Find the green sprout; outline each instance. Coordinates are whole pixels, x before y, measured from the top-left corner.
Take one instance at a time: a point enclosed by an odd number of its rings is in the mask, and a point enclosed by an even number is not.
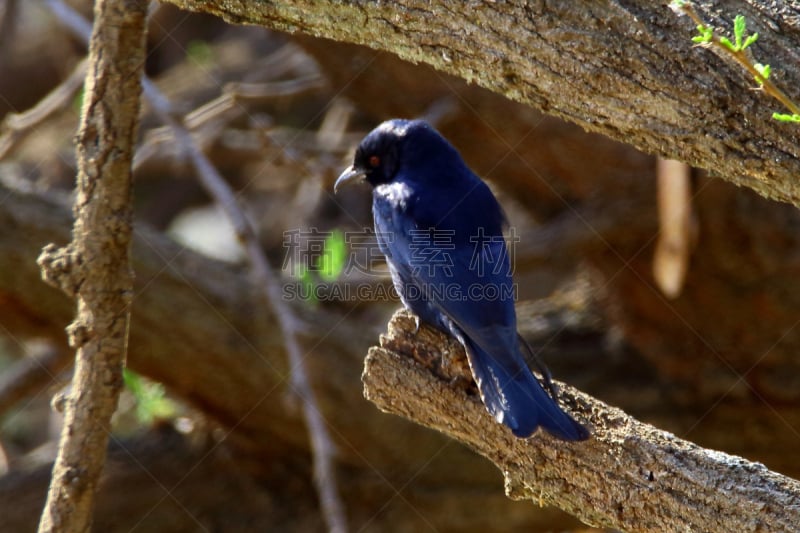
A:
[[[764,65],[760,63],[755,63],[753,66],[758,73],[760,74],[761,78],[755,77],[756,81],[761,85],[763,85],[764,81],[768,79],[771,73],[771,69],[770,65]]]
[[[800,123],[800,114],[782,114],[777,112],[772,114],[772,118],[779,121],[784,122],[789,122]]]
[[[746,22],[745,17],[741,15],[737,15],[734,20],[734,35],[735,43],[733,43],[725,36],[720,37],[720,43],[733,52],[741,52],[755,42],[758,38],[758,33],[755,33],[745,38],[746,28]]]
[[[315,306],[319,303],[320,295],[320,289],[333,291],[333,294],[338,290],[336,286],[328,287],[323,283],[333,283],[340,278],[346,267],[348,256],[348,248],[344,233],[340,230],[336,229],[329,233],[321,243],[314,243],[313,249],[309,250],[310,254],[304,256],[302,261],[293,261],[292,268],[292,276],[296,281],[296,285],[292,284],[291,291],[311,306]]]
[[[81,88],[76,94],[72,102],[72,107],[79,115],[82,110],[83,101],[85,93],[84,87]]]
[[[136,416],[140,423],[146,424],[150,424],[156,420],[160,420],[172,418],[176,415],[177,409],[175,403],[166,397],[164,387],[162,384],[149,381],[133,371],[127,368],[123,369],[123,378],[125,385],[134,397],[136,401]]]
[[[337,280],[344,270],[347,258],[347,248],[343,233],[339,230],[334,230],[326,238],[324,242],[323,252],[319,266],[320,277],[327,282],[332,282]]]
[[[198,40],[192,40],[187,44],[186,51],[187,57],[198,64],[207,64],[211,62],[214,54],[211,46],[206,41]]]
[[[758,40],[758,32],[747,36],[746,21],[744,15],[737,15],[734,20],[733,42],[728,37],[716,35],[713,29],[704,22],[688,0],[674,0],[669,6],[678,13],[687,15],[696,24],[697,34],[691,38],[693,42],[706,47],[716,46],[727,53],[749,73],[757,82],[761,90],[768,95],[779,101],[790,113],[773,113],[771,118],[783,122],[800,122],[800,107],[791,99],[774,83],[770,80],[771,66],[767,64],[755,63],[745,50]]]
[[[697,26],[698,35],[692,37],[692,41],[699,44],[704,44],[711,43],[713,38],[713,30],[709,27],[702,25]]]

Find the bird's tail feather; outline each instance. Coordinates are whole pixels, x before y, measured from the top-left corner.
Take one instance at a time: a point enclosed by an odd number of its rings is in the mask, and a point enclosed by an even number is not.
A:
[[[509,427],[517,437],[529,437],[540,425],[552,435],[563,440],[572,441],[584,440],[590,436],[587,429],[562,410],[556,402],[543,388],[527,367],[523,365],[513,370],[502,364],[469,339],[462,337],[468,356],[469,363],[485,405],[490,413],[500,422]]]

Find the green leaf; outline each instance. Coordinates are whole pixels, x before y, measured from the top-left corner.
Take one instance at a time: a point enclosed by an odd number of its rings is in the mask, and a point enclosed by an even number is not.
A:
[[[708,43],[712,41],[713,35],[713,30],[706,26],[702,25],[698,25],[697,28],[698,34],[692,38],[692,41],[696,43]]]
[[[747,37],[742,46],[742,49],[745,49],[754,43],[758,38],[758,34],[757,32]]]
[[[126,367],[123,371],[123,379],[124,383],[136,400],[136,415],[138,420],[144,424],[150,424],[157,419],[165,419],[172,418],[176,415],[177,409],[176,404],[166,397],[163,384],[148,381]]]
[[[770,65],[764,65],[756,62],[753,66],[763,79],[764,80],[768,79],[771,73],[771,69]],[[760,83],[762,83],[762,80],[759,80],[756,76],[756,80]]]
[[[743,42],[744,36],[746,29],[746,21],[744,15],[737,15],[734,20],[734,24],[735,48],[736,51],[743,49]]]
[[[727,37],[723,36],[721,37],[720,38],[720,43],[731,51],[733,52],[737,52],[738,50],[735,46]]]
[[[773,113],[772,118],[779,121],[783,122],[787,122],[800,123],[800,115],[796,114],[789,114]]]
[[[83,87],[77,92],[74,98],[72,104],[73,109],[79,114],[81,113],[85,92]]]
[[[330,282],[334,281],[338,279],[345,267],[347,256],[347,248],[343,233],[339,230],[334,230],[326,238],[324,244],[323,252],[319,266],[320,276],[323,280]]]
[[[211,62],[213,58],[213,51],[211,46],[206,41],[198,40],[192,40],[187,44],[186,51],[187,57],[199,64],[207,64]]]
[[[138,374],[127,368],[123,368],[123,380],[125,385],[136,398],[141,394],[142,386],[142,378]]]

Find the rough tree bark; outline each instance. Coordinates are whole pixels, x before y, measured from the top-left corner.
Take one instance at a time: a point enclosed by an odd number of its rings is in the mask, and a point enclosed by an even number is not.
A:
[[[105,459],[111,421],[122,385],[122,370],[125,360],[133,279],[129,256],[132,231],[132,161],[139,110],[140,78],[145,58],[145,26],[147,1],[120,2],[101,0],[95,4],[95,23],[91,40],[82,116],[77,145],[79,170],[72,242],[64,248],[46,247],[39,260],[44,279],[77,299],[77,316],[68,329],[70,346],[76,349],[76,364],[71,388],[64,401],[65,420],[49,493],[38,531],[84,532],[89,530],[92,519],[93,499]]]
[[[541,432],[527,440],[517,439],[490,417],[473,390],[471,397],[449,384],[457,377],[470,380],[467,364],[451,365],[437,379],[426,366],[441,359],[465,360],[466,356],[456,341],[426,326],[418,334],[413,316],[403,310],[393,316],[387,335],[381,337],[381,346],[370,349],[363,376],[365,395],[385,412],[401,415],[463,442],[495,463],[505,476],[507,494],[512,498],[556,505],[591,525],[631,531],[793,531],[800,522],[800,483],[740,458],[707,450],[643,423],[561,383],[560,401],[591,426],[593,437],[584,443],[562,443]]]
[[[542,35],[561,39],[548,41],[542,38],[541,79],[549,80],[552,94],[537,93],[538,84],[529,88],[533,103],[568,118],[572,111],[581,125],[646,147],[641,134],[668,153],[692,142],[729,143],[734,148],[728,154],[734,167],[740,164],[746,134],[720,130],[716,116],[723,113],[728,128],[735,128],[736,116],[769,110],[758,95],[747,91],[748,81],[735,70],[705,50],[689,49],[690,23],[677,19],[663,6],[638,6],[635,2],[590,6],[600,18],[601,9],[616,6],[615,16],[589,20],[583,13],[559,12],[530,7],[532,15],[521,19],[546,25]],[[270,470],[283,458],[308,448],[301,425],[292,413],[287,413],[279,386],[287,372],[276,330],[253,327],[251,315],[266,312],[252,301],[252,288],[237,269],[186,253],[157,235],[141,229],[135,252],[139,277],[131,342],[131,367],[164,383],[176,394],[204,410],[226,428],[235,428],[229,438],[257,458],[258,468]],[[446,447],[446,439],[374,412],[353,393],[356,368],[375,332],[345,322],[324,344],[323,354],[313,362],[316,387],[325,399],[325,417],[337,428],[349,508],[355,509],[354,524],[371,519],[376,509],[357,509],[366,502],[385,503],[376,493],[394,494],[398,486],[420,514],[436,524],[445,515],[479,531],[494,523],[485,513],[487,506],[506,517],[518,516],[518,507],[493,499],[490,481],[496,474],[459,447]],[[0,246],[0,298],[3,324],[18,323],[18,330],[57,338],[62,323],[69,319],[69,303],[30,282],[29,241],[42,237],[52,239],[68,222],[63,212],[35,196],[5,191],[14,209],[3,209],[3,227],[19,229],[7,232]],[[438,52],[445,49],[436,34],[403,33],[408,24],[422,24],[427,8],[414,12],[397,8],[397,4],[366,4],[361,18],[352,16],[352,7],[335,6],[337,16],[346,23],[338,28],[310,15],[311,10],[291,20],[304,20],[304,29],[329,36],[353,35],[353,41],[363,42],[374,32],[377,37],[371,44],[387,48],[392,42],[405,42],[409,51],[455,73],[471,72],[463,68],[466,60],[479,65],[481,75],[487,78],[502,72],[494,61],[460,55],[452,66]],[[727,439],[725,449],[782,465],[782,471],[797,476],[789,438],[774,446],[762,436],[786,433],[785,420],[796,428],[798,412],[791,403],[775,405],[782,416],[781,423],[764,416],[754,407],[724,398],[712,415],[691,433],[692,440]],[[668,428],[681,410],[670,401],[674,386],[660,388],[656,380],[641,380],[641,387],[631,385],[627,367],[624,375],[602,374],[612,361],[587,370],[593,393],[627,409],[646,410],[649,418]],[[692,130],[694,122],[682,124],[680,130],[662,122],[653,109],[644,115],[650,123],[634,112],[644,103],[674,97],[685,107],[675,106],[691,122],[694,111],[711,113],[710,129]],[[774,17],[783,34],[774,36],[769,28],[756,27],[762,34],[761,50],[772,50],[775,42],[790,43],[797,35],[788,8],[780,7]],[[743,419],[757,421],[759,447],[740,451],[738,439],[730,443],[731,427],[739,427]],[[746,208],[757,203],[748,195],[723,195],[714,217],[732,205],[743,208],[735,213],[760,213]],[[325,330],[339,319],[323,312],[300,311],[314,328]],[[672,66],[685,61],[680,71],[667,69],[663,75],[659,65],[626,57],[645,50]],[[396,31],[383,29],[388,22],[369,16],[372,10],[397,9]],[[480,16],[496,4],[486,4],[476,14],[453,13],[434,21],[439,29],[460,17]],[[564,256],[575,249],[563,246],[557,228],[545,228],[543,239],[559,243],[557,250]],[[721,12],[732,16],[738,9],[752,15],[761,5],[726,4]],[[765,126],[761,121],[749,124],[750,147],[764,139],[758,132]],[[653,345],[652,331],[663,325],[664,312],[654,321],[642,342]],[[602,75],[603,64],[585,60],[601,53],[615,71]],[[643,92],[613,94],[619,88],[612,84],[630,79],[627,88]],[[607,113],[592,97],[619,104]],[[250,22],[272,9],[289,9],[259,5]],[[507,87],[514,80],[480,83],[491,87]],[[533,46],[540,42],[521,33],[520,43]],[[396,525],[401,522],[385,516],[372,523]],[[726,234],[714,241],[735,250],[738,243],[726,243]],[[630,166],[633,178],[648,162]],[[588,92],[594,75],[603,86]],[[570,376],[569,381],[584,390],[581,378]],[[684,358],[695,360],[694,350],[683,349]],[[636,195],[637,214],[647,214]],[[674,346],[657,346],[662,352],[674,353]],[[776,53],[791,56],[795,46]],[[6,485],[4,494],[14,494],[14,485]],[[648,86],[657,90],[643,101]],[[776,264],[774,256],[764,259],[767,266]],[[589,27],[569,25],[583,19]],[[556,77],[560,73],[569,72],[569,80]],[[416,477],[420,464],[427,464],[422,474]],[[696,299],[688,299],[686,305],[697,307]],[[375,472],[381,472],[382,481],[375,483]],[[634,301],[643,299],[641,292],[634,292]],[[309,345],[321,340],[310,334]],[[616,276],[616,264],[606,269]],[[246,4],[234,5],[243,14]],[[412,44],[425,38],[425,47]],[[369,100],[381,103],[373,92]],[[626,120],[641,121],[624,127]],[[676,139],[670,136],[676,131],[682,132]]]
[[[252,316],[267,312],[256,304],[251,284],[238,268],[225,265],[184,250],[157,233],[138,229],[134,245],[135,268],[138,273],[131,336],[131,367],[167,385],[171,391],[200,408],[226,428],[237,427],[226,436],[237,457],[250,457],[249,474],[258,477],[273,475],[279,464],[308,448],[302,425],[283,404],[278,367],[286,362],[274,328],[252,328]],[[314,384],[323,399],[326,418],[335,429],[343,468],[342,478],[354,524],[362,524],[373,515],[387,487],[372,478],[380,471],[388,487],[399,487],[416,474],[415,483],[403,489],[403,495],[433,524],[444,524],[457,506],[460,523],[477,531],[498,523],[481,510],[489,503],[510,520],[524,520],[518,508],[508,506],[491,494],[496,473],[459,447],[447,446],[444,438],[372,410],[358,397],[356,372],[362,355],[379,333],[365,329],[357,320],[341,322],[319,349],[322,355],[312,361]],[[32,262],[43,239],[66,240],[69,215],[63,205],[38,195],[0,187],[8,206],[0,212],[0,223],[11,231],[0,243],[0,294],[3,302],[0,323],[11,326],[20,334],[56,338],[71,309],[67,300],[55,291],[34,281],[37,273]],[[629,362],[609,359],[600,363],[578,358],[567,372],[570,382],[663,425],[681,416],[681,407],[671,402],[669,392],[650,376],[631,382]],[[694,439],[706,441],[722,438],[745,420],[759,420],[758,429],[763,435],[785,432],[782,422],[765,418],[731,398],[691,434]],[[296,309],[320,336],[341,319],[322,309],[310,310]],[[790,440],[782,447],[768,447],[770,464],[793,457]],[[0,494],[20,494],[22,488],[11,479],[0,482]],[[790,405],[776,407],[791,424],[797,424],[797,409]],[[109,482],[103,490],[125,500],[127,488]],[[391,515],[373,522],[377,529],[401,522]],[[313,491],[307,490],[296,498],[313,508]],[[424,525],[413,511],[407,511],[402,521]],[[468,408],[480,423],[483,408],[479,405]],[[423,344],[429,354],[438,341],[435,337]],[[111,522],[115,506],[97,519]],[[449,391],[447,398],[465,399],[460,391]],[[310,337],[309,345],[320,343],[319,337]],[[388,375],[397,375],[398,369],[388,369]],[[22,523],[17,509],[14,523]],[[286,483],[272,478],[270,484]],[[192,500],[180,498],[185,506]],[[746,445],[749,439],[735,439]]]
[[[300,32],[389,51],[411,62],[423,62],[516,100],[649,152],[711,170],[727,180],[752,188],[767,197],[800,205],[800,186],[795,178],[800,172],[797,128],[770,119],[776,104],[752,89],[753,83],[741,68],[691,43],[695,25],[687,18],[676,15],[665,3],[634,0],[596,2],[576,9],[574,3],[480,2],[457,8],[447,0],[375,2],[241,2],[171,0],[182,8],[216,14],[231,22],[257,24],[289,32]],[[761,35],[753,53],[779,69],[772,76],[786,87],[800,86],[800,28],[797,6],[781,2],[737,2],[699,1],[697,9],[710,26],[730,29],[735,14],[745,14],[750,29]]]
[[[203,413],[224,443],[219,449],[262,486],[273,487],[293,504],[281,503],[287,530],[306,531],[316,502],[307,461],[309,444],[301,418],[286,403],[287,366],[279,331],[272,319],[253,324],[253,316],[268,316],[269,312],[243,268],[207,258],[181,247],[158,232],[140,226],[134,234],[132,260],[136,273],[128,366],[163,384],[176,396]],[[528,506],[508,500],[499,489],[497,469],[464,447],[451,445],[445,436],[378,411],[363,398],[358,383],[363,356],[385,326],[365,327],[380,310],[370,306],[345,312],[345,321],[340,310],[312,309],[298,301],[293,308],[305,325],[304,346],[315,349],[316,357],[307,360],[314,388],[319,392],[324,418],[334,430],[340,477],[351,524],[366,531],[383,531],[396,526],[415,531],[433,524],[439,529],[447,524],[465,531],[482,531],[499,526],[496,517],[485,512],[486,505],[504,517],[504,528],[543,529],[566,519],[553,509],[527,511]],[[62,341],[64,324],[71,319],[71,303],[63,294],[40,282],[34,260],[45,241],[67,242],[71,214],[60,198],[3,186],[0,181],[0,194],[7,199],[0,213],[0,224],[9,230],[0,241],[0,323],[22,337],[42,337]],[[13,503],[23,496],[34,499],[46,490],[47,480],[40,477],[27,483],[22,475],[0,479],[0,531],[34,519]],[[137,524],[135,508],[141,509],[125,485],[109,480],[102,488],[111,504],[97,509],[96,524],[116,524],[116,531],[128,531]],[[142,491],[173,492],[183,506],[194,510],[191,497],[182,495],[181,475],[173,483],[143,483]],[[157,511],[167,517],[172,509],[183,521],[185,512],[168,498]],[[195,469],[206,454],[200,454],[196,462],[186,462],[187,469]],[[313,515],[313,527],[321,528],[319,515]],[[131,521],[120,521],[121,508]],[[384,308],[387,313],[398,304],[390,302]],[[144,460],[134,470],[152,466]]]

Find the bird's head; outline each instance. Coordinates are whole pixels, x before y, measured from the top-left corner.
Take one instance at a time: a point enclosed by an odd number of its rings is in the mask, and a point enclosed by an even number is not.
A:
[[[394,180],[401,166],[401,162],[414,158],[415,147],[436,145],[440,142],[448,143],[426,122],[421,120],[410,120],[394,119],[382,123],[368,134],[361,142],[356,151],[353,164],[344,171],[335,182],[334,191],[349,183],[364,180],[374,187]]]

